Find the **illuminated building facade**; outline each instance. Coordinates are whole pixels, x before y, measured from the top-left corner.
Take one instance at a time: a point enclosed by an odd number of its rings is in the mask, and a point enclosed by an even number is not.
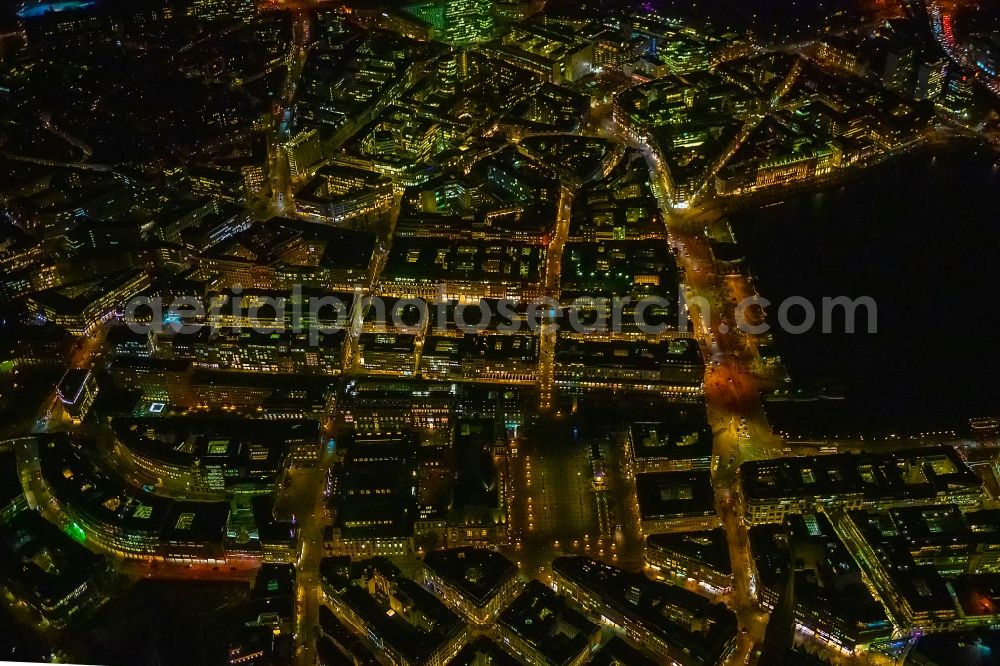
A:
[[[252,0],[194,0],[189,9],[189,13],[194,17],[211,20],[229,19],[236,18],[248,20],[256,14],[256,3]]]
[[[467,548],[430,551],[424,558],[424,585],[430,588],[441,599],[475,625],[491,625],[518,593],[523,584],[519,579],[517,566],[501,554],[491,550]]]
[[[983,482],[958,456],[953,448],[945,446],[906,450],[886,454],[843,454],[815,457],[782,458],[744,463],[740,469],[740,480],[745,497],[745,521],[751,524],[783,522],[788,513],[809,513],[820,505],[834,505],[849,510],[898,506],[919,503],[953,503],[968,507],[978,503],[983,490]]]
[[[492,38],[494,30],[494,0],[432,0],[409,4],[405,10],[433,26],[435,38],[456,45],[468,45],[483,42]]]
[[[58,395],[63,406],[75,424],[80,424],[86,417],[98,393],[98,387],[96,378],[89,369],[71,369],[65,373],[57,388]]]
[[[915,100],[938,100],[944,91],[948,70],[947,60],[941,59],[925,59],[918,65],[916,84],[914,92]]]
[[[717,663],[732,649],[736,636],[736,615],[724,606],[683,588],[650,580],[640,573],[634,574],[587,557],[561,556],[553,561],[554,580],[553,588],[564,594],[620,631],[651,654],[665,662],[689,666]]]
[[[144,271],[134,270],[103,280],[80,284],[68,285],[34,294],[27,299],[28,311],[39,320],[62,326],[73,335],[82,336],[92,334],[98,326],[112,318],[118,311],[123,311],[128,300],[151,285],[150,276]]]
[[[468,625],[424,587],[406,577],[388,560],[377,558],[352,562],[348,557],[333,557],[322,560],[320,572],[325,601],[340,620],[360,634],[368,637],[376,648],[393,663],[403,666],[445,666],[471,638]]]
[[[558,664],[565,666],[579,666],[589,661],[590,654],[600,644],[600,627],[570,605],[566,599],[535,579],[529,581],[523,590],[500,616],[497,626],[498,634],[503,644],[529,663]],[[555,626],[559,626],[559,631],[549,631]]]
[[[827,515],[806,513],[788,515],[783,525],[771,524],[752,528],[749,535],[752,553],[751,564],[751,580],[765,609],[772,610],[781,602],[781,591],[788,577],[784,567],[788,557],[793,558],[795,601],[793,612],[795,626],[804,633],[842,653],[853,653],[856,648],[889,638],[895,630],[884,610],[866,585],[852,552],[855,547],[852,542],[842,540]]]
[[[658,579],[695,580],[711,593],[721,594],[730,591],[734,582],[729,548],[725,532],[721,527],[712,530],[649,535],[646,540],[645,557],[647,566],[655,572]]]
[[[302,179],[308,174],[310,170],[322,160],[322,152],[319,134],[317,130],[308,130],[299,133],[283,146],[288,162],[291,174],[294,179]]]

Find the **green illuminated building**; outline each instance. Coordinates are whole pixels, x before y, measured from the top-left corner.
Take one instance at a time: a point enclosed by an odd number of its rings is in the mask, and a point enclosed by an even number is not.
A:
[[[494,0],[425,0],[405,6],[406,11],[431,25],[437,38],[445,42],[456,45],[464,45],[482,42],[491,39],[494,31]]]

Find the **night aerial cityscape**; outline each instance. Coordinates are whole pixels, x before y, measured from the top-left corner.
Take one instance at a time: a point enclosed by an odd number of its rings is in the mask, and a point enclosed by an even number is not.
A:
[[[1000,2],[967,0],[0,0],[0,662],[130,666],[850,665],[983,666],[1000,663]]]

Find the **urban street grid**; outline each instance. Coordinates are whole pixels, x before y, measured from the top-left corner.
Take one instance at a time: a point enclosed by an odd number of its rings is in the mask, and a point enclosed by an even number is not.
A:
[[[996,331],[994,307],[973,297],[937,303],[927,285],[944,280],[952,292],[995,281],[996,204],[1000,171],[1000,7],[966,0],[594,0],[22,0],[0,3],[0,625],[0,660],[92,664],[322,665],[625,664],[992,664],[1000,651],[1000,399],[952,346],[970,346],[987,367],[995,343],[977,344],[974,331]],[[941,247],[925,247],[897,227],[879,247],[859,225],[895,224],[906,210],[908,228],[937,230]],[[908,339],[888,363],[867,367],[881,338],[896,331],[904,310]],[[852,267],[797,263],[817,243],[858,260]],[[879,410],[858,391],[874,376],[900,387]],[[954,239],[984,249],[953,267],[940,257]],[[921,329],[923,317],[954,318],[952,340]],[[920,350],[936,346],[956,375],[944,381]],[[906,304],[886,301],[886,284],[909,280]],[[831,275],[857,275],[826,292],[814,286]],[[914,273],[891,272],[901,255],[921,263]],[[948,406],[930,415],[905,394]],[[969,194],[952,199],[948,177],[962,180]],[[865,203],[862,187],[874,187],[881,203]],[[818,228],[827,211],[843,228]],[[777,268],[759,246],[780,250]]]

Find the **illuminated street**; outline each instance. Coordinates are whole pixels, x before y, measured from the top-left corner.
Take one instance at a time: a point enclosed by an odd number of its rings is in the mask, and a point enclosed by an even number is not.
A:
[[[980,666],[999,651],[1000,414],[995,397],[997,210],[1000,206],[1000,11],[986,3],[943,0],[790,3],[443,0],[170,0],[164,3],[34,0],[0,8],[0,314],[0,661],[121,665],[257,666],[559,664]]]

